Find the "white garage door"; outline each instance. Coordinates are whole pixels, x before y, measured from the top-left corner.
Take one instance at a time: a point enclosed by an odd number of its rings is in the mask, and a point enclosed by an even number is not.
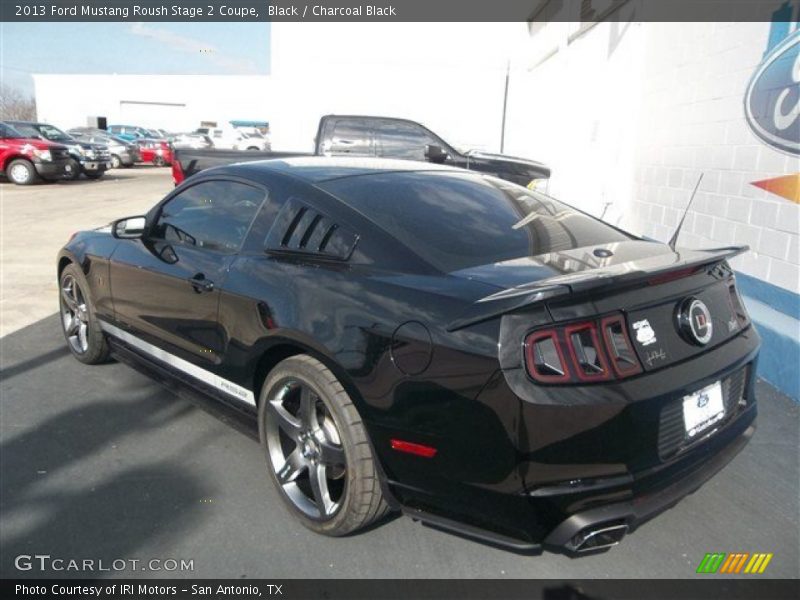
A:
[[[183,128],[187,117],[186,104],[174,103],[131,101],[121,100],[120,105],[120,123],[127,125],[135,125],[152,128],[163,128],[169,131],[177,131]]]

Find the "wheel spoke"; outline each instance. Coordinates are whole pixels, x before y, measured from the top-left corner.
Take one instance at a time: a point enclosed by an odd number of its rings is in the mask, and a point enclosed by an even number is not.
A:
[[[327,440],[319,442],[320,452],[320,459],[323,464],[330,466],[337,466],[346,465],[345,454],[343,448],[335,445]]]
[[[334,504],[330,496],[326,474],[326,466],[319,464],[309,467],[309,478],[315,502],[322,516],[326,516],[332,512]]]
[[[269,414],[269,418],[273,419],[281,430],[294,441],[297,442],[300,434],[301,426],[300,421],[286,410],[281,403],[281,399],[276,401],[269,401],[266,408]]]
[[[306,428],[313,430],[317,429],[315,402],[315,398],[310,388],[304,385],[301,388],[300,405],[298,415],[302,424],[306,426]]]
[[[303,471],[308,466],[303,457],[298,447],[287,458],[285,463],[281,469],[277,471],[277,477],[282,486],[295,480]]]
[[[62,297],[65,303],[70,310],[74,312],[77,311],[77,303],[74,299],[71,294],[71,290],[68,286],[61,289]]]
[[[88,328],[86,322],[79,321],[78,333],[78,337],[81,349],[84,350],[88,349],[88,339],[87,334]]]
[[[72,314],[69,325],[66,330],[68,336],[73,336],[77,334],[79,330],[81,323],[76,314]]]

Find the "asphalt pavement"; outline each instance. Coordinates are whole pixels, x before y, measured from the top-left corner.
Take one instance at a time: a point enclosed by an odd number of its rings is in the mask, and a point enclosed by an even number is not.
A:
[[[603,554],[572,559],[559,554],[519,555],[428,528],[406,518],[392,517],[365,532],[338,540],[315,535],[290,519],[269,480],[252,428],[209,404],[176,395],[122,363],[91,367],[78,363],[67,352],[55,314],[0,338],[0,577],[174,576],[244,578],[485,578],[692,578],[705,552],[770,552],[775,555],[763,577],[799,577],[798,525],[800,494],[798,457],[800,406],[759,381],[759,428],[750,444],[720,473],[692,495],[625,538],[621,545]],[[124,570],[102,572],[39,570],[37,564],[25,572],[15,568],[16,556],[39,554],[55,558],[102,560],[105,567],[125,559]],[[192,561],[192,571],[141,571],[154,558],[169,566],[168,559]]]

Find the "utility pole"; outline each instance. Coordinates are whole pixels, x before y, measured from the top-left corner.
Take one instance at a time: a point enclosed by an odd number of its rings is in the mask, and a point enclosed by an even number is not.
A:
[[[507,66],[505,80],[504,94],[502,116],[501,132],[500,149],[500,153],[504,152],[505,133],[506,125],[506,116],[508,93],[509,82],[510,64],[510,60],[507,60]]]

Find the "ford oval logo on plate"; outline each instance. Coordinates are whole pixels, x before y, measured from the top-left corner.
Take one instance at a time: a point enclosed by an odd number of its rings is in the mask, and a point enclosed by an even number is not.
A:
[[[797,31],[778,46],[768,55],[757,69],[749,83],[745,97],[745,110],[748,123],[754,133],[766,143],[785,152],[800,154],[800,31]]]

